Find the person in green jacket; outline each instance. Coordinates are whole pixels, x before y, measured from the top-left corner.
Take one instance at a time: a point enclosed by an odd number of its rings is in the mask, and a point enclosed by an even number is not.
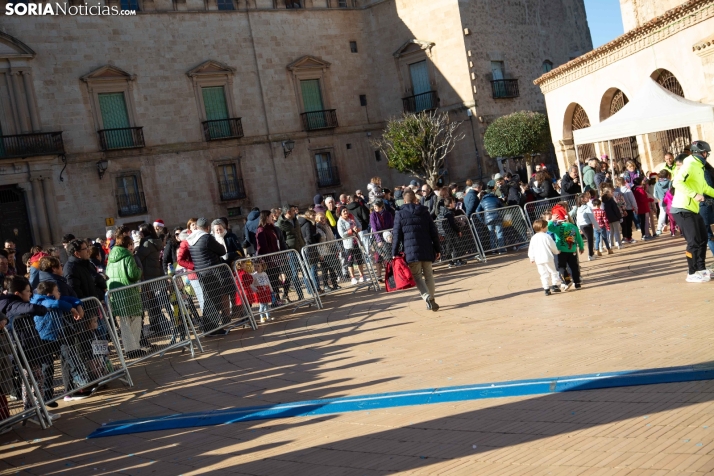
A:
[[[109,254],[107,267],[105,272],[108,277],[107,285],[109,291],[118,290],[109,293],[109,301],[113,316],[119,320],[123,348],[128,358],[137,358],[147,354],[141,348],[141,334],[144,314],[139,287],[135,286],[119,289],[139,282],[141,278],[141,272],[133,255],[134,241],[129,237],[124,237],[119,240]]]
[[[711,272],[705,268],[705,264],[708,236],[704,221],[699,212],[699,204],[705,200],[704,195],[714,196],[714,189],[707,184],[704,175],[704,171],[706,160],[711,151],[709,144],[703,141],[694,141],[690,147],[692,155],[685,158],[681,168],[675,175],[671,186],[675,191],[671,209],[671,214],[680,228],[687,242],[686,254],[688,265],[688,271],[687,282],[708,282],[711,278]]]
[[[566,221],[566,217],[553,213],[553,221],[548,222],[548,231],[554,234],[556,246],[561,253],[557,256],[558,269],[561,276],[567,276],[566,272],[568,267],[570,268],[572,279],[575,289],[581,289],[581,278],[578,259],[576,252],[578,249],[580,254],[584,254],[584,243],[579,228],[575,225]]]

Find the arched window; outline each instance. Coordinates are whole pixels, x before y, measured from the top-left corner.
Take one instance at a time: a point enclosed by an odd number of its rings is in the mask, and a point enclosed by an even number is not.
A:
[[[676,155],[683,152],[685,146],[692,142],[691,133],[689,127],[685,127],[671,130],[657,132],[657,139],[660,144],[662,153],[670,152]],[[652,78],[656,80],[662,87],[675,94],[681,97],[685,97],[683,89],[677,78],[669,71],[665,69],[660,69],[653,74]]]
[[[677,79],[672,73],[664,69],[659,70],[657,75],[656,80],[660,85],[669,91],[681,97],[684,97],[683,89],[680,83]]]
[[[542,65],[543,72],[546,73],[547,73],[553,69],[553,63],[549,60],[545,60]]]
[[[574,131],[590,127],[590,122],[587,114],[583,108],[579,105],[576,105],[571,120],[571,130]],[[577,146],[579,159],[583,160],[596,156],[595,149],[593,144],[582,144]]]
[[[629,101],[626,95],[619,89],[613,96],[610,105],[610,116],[615,114],[626,105]]]

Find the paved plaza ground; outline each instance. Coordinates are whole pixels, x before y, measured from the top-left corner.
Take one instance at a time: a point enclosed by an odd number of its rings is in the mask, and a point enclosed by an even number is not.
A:
[[[223,474],[276,475],[458,474],[473,475],[649,475],[714,473],[714,381],[688,382],[392,408],[315,417],[297,417],[91,439],[84,438],[104,423],[133,418],[314,399],[532,378],[689,365],[714,365],[714,283],[685,284],[684,239],[662,237],[583,264],[584,286],[580,291],[545,297],[536,271],[523,252],[437,273],[439,313],[428,312],[413,290],[388,295],[366,291],[328,296],[323,310],[301,312],[253,331],[235,330],[226,338],[205,341],[205,352],[194,359],[179,350],[131,369],[133,389],[112,382],[110,389],[82,402],[60,403],[61,418],[46,432],[28,424],[0,437],[0,474],[77,475],[128,474],[176,475]]]

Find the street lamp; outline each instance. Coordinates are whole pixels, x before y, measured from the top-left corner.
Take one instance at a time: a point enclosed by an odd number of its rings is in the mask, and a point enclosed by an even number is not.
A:
[[[100,181],[102,179],[108,167],[108,162],[106,159],[102,159],[96,163],[97,168]]]
[[[282,142],[282,146],[284,153],[284,157],[286,158],[290,155],[294,148],[295,142],[292,140],[287,140]]]

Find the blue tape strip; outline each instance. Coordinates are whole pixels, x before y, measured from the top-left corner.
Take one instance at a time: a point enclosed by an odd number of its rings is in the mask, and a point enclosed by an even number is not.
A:
[[[700,368],[696,366],[666,368],[581,375],[541,379],[521,380],[387,393],[307,401],[202,412],[176,414],[159,417],[120,421],[104,425],[93,432],[86,438],[94,438],[144,432],[228,424],[247,421],[304,416],[312,416],[398,407],[495,398],[513,397],[596,389],[693,381],[714,379],[714,368]]]

